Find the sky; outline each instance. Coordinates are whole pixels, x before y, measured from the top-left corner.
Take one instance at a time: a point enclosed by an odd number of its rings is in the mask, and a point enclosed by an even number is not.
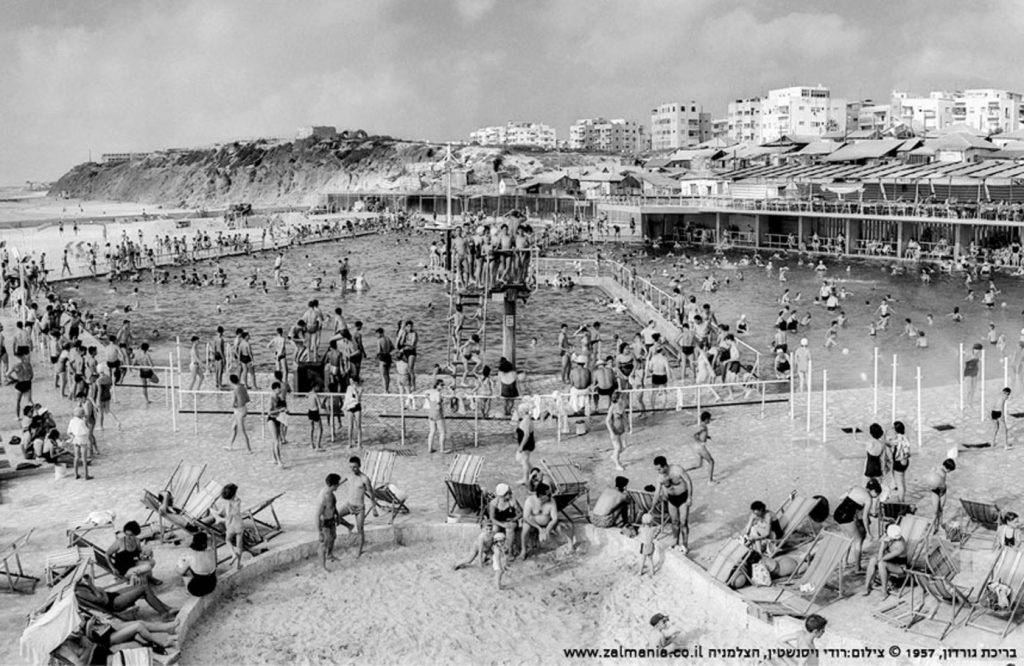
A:
[[[728,101],[783,86],[825,84],[840,98],[886,100],[894,87],[925,94],[934,89],[993,87],[1024,91],[1024,5],[1019,2],[936,0],[879,1],[585,0],[297,0],[276,2],[207,0],[123,1],[3,0],[0,48],[0,184],[54,179],[73,165],[107,152],[195,146],[244,137],[293,136],[300,125],[325,124],[412,139],[466,139],[472,129],[513,119],[549,123],[563,139],[574,119],[596,116],[633,118],[649,124],[650,109],[663,102],[696,100],[716,117],[724,116]]]

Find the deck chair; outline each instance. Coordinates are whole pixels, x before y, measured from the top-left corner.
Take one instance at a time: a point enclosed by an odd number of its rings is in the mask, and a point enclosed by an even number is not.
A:
[[[891,523],[899,523],[905,515],[916,513],[916,505],[906,502],[892,501],[880,502],[880,509],[883,525]]]
[[[739,575],[744,572],[744,568],[751,553],[750,549],[740,537],[733,537],[725,542],[707,571],[711,577],[728,586],[733,587]]]
[[[273,504],[284,494],[284,491],[260,502],[247,509],[243,513],[243,521],[248,521],[248,527],[252,527],[252,533],[257,543],[264,544],[274,537],[282,533],[283,529]]]
[[[102,571],[94,574],[94,579],[110,576],[116,581],[109,589],[115,588],[127,583],[126,579],[119,573],[107,555],[106,550],[90,540],[84,535],[70,531],[69,538],[72,547],[78,548],[88,554],[82,561],[93,563]]]
[[[35,587],[39,582],[40,578],[26,574],[23,568],[20,556],[20,549],[26,545],[34,530],[33,528],[0,550],[0,567],[2,567],[2,573],[10,591],[30,594],[34,593]]]
[[[206,465],[196,465],[186,464],[182,461],[178,463],[167,482],[158,494],[145,492],[147,496],[153,496],[158,500],[153,507],[153,501],[143,501],[150,509],[150,513],[146,517],[144,523],[149,524],[155,514],[158,519],[158,530],[156,534],[163,540],[165,536],[163,513],[159,510],[161,494],[169,494],[171,506],[184,507],[195,492],[199,490],[200,478],[206,469]]]
[[[646,513],[650,513],[654,519],[654,523],[658,528],[658,537],[669,523],[669,515],[667,501],[664,497],[657,499],[656,493],[640,490],[626,490],[629,501],[629,522],[631,526],[638,527],[641,523],[642,516]]]
[[[557,509],[566,519],[572,522],[572,518],[568,513],[571,508],[584,520],[588,520],[590,498],[588,485],[577,466],[569,462],[560,462],[550,463],[545,460],[541,460],[541,468],[547,478],[551,481],[553,498]],[[584,500],[582,508],[577,503],[580,498]]]
[[[767,554],[773,556],[781,552],[792,549],[802,541],[800,537],[800,532],[809,521],[810,513],[818,503],[817,499],[799,495],[794,490],[776,513],[778,524],[782,532],[781,537],[773,541],[768,545]]]
[[[806,617],[835,573],[837,577],[837,587],[841,597],[842,591],[843,567],[852,542],[851,538],[828,531],[823,531],[818,534],[808,550],[804,554],[793,574],[782,584],[782,588],[775,599],[767,601],[751,600],[758,607],[771,615],[789,615],[797,617]]]
[[[458,518],[469,515],[479,518],[485,510],[484,497],[484,491],[478,483],[478,479],[484,460],[481,456],[465,454],[456,454],[449,468],[444,480],[447,492],[446,499],[446,512],[449,517]]]
[[[85,655],[73,645],[64,646],[73,632],[79,628],[79,606],[71,584],[72,593],[49,599],[45,605],[30,615],[29,622],[20,637],[20,652],[24,659],[33,663],[61,662],[75,664],[91,664],[91,651]]]
[[[399,497],[391,487],[391,479],[396,458],[396,453],[392,451],[372,450],[364,455],[362,467],[364,473],[369,477],[377,503],[390,512],[389,524],[393,523],[398,513],[409,513],[405,497]],[[372,507],[367,507],[366,511],[368,514]]]
[[[185,515],[193,521],[199,522],[206,518],[210,510],[219,498],[223,489],[223,484],[212,480],[196,490],[190,497],[188,501],[181,504],[175,504],[181,509],[181,513]]]
[[[967,625],[998,634],[1004,639],[1019,623],[1019,617],[1022,611],[1022,597],[1024,597],[1024,551],[1018,549],[1002,548],[979,590],[978,599],[974,604],[967,619]],[[996,586],[1005,586],[1005,605],[996,606],[993,599]]]
[[[967,621],[967,614],[972,605],[970,601],[971,590],[957,586],[950,579],[919,571],[910,571],[913,582],[909,594],[884,604],[872,612],[874,617],[890,625],[941,641],[953,630]]]
[[[1001,513],[996,504],[969,500],[959,499],[969,523],[965,529],[966,534],[961,541],[961,547],[966,546],[967,543],[976,538],[991,544],[1000,521]],[[979,532],[979,528],[984,528],[985,532]]]

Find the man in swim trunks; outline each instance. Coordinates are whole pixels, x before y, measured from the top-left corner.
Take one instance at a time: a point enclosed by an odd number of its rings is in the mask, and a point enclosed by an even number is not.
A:
[[[602,396],[607,397],[610,405],[611,401],[611,396],[616,391],[617,385],[615,375],[612,367],[614,360],[613,356],[609,356],[604,359],[598,361],[592,375],[592,387],[594,390],[593,397],[594,409],[599,409],[600,405],[600,400]]]
[[[532,494],[525,500],[523,508],[523,526],[521,534],[521,545],[520,558],[525,560],[528,556],[527,547],[527,539],[531,531],[535,531],[541,543],[545,543],[556,529],[562,530],[563,526],[559,521],[557,508],[552,496],[551,488],[546,483],[539,483]],[[570,544],[574,541],[569,527],[570,532],[569,537]]]
[[[365,499],[369,498],[371,503],[374,516],[378,515],[378,506],[375,496],[372,481],[361,470],[361,461],[359,457],[353,455],[349,460],[351,472],[350,478],[345,480],[350,484],[347,500],[337,511],[337,522],[350,530],[354,526],[343,519],[347,515],[353,515],[355,522],[355,527],[359,535],[359,548],[357,556],[361,556],[365,545],[364,523],[366,514],[365,509]]]
[[[318,551],[323,569],[328,572],[327,561],[336,561],[333,552],[336,536],[336,528],[338,520],[337,503],[335,493],[341,482],[341,477],[335,473],[329,473],[326,478],[326,486],[322,491],[319,498],[319,502],[316,514],[316,529],[319,535],[319,542]]]
[[[668,505],[669,516],[672,526],[677,548],[685,555],[688,551],[688,541],[689,529],[688,524],[689,512],[692,500],[692,483],[686,471],[678,465],[669,465],[664,456],[657,456],[653,462],[655,469],[659,476],[656,500],[665,499]]]
[[[591,522],[595,527],[606,528],[628,525],[629,497],[625,490],[629,482],[627,477],[616,476],[613,487],[605,488],[598,498],[590,515]]]
[[[660,345],[655,345],[651,350],[651,354],[647,363],[647,371],[651,378],[652,387],[658,391],[652,397],[652,408],[656,408],[656,398],[659,394],[665,397],[665,391],[669,382],[670,371],[668,359],[664,354]],[[663,402],[668,400],[666,397]]]

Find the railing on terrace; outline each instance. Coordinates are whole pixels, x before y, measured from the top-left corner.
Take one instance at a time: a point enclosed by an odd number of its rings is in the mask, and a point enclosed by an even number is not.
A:
[[[895,217],[920,218],[951,220],[975,220],[1017,222],[1024,222],[1024,204],[1015,203],[969,202],[928,203],[878,200],[867,201],[777,198],[767,199],[756,199],[729,197],[609,197],[601,199],[601,203],[637,206],[681,206],[712,210],[737,210],[757,212],[817,213],[835,215],[858,215],[890,218]]]

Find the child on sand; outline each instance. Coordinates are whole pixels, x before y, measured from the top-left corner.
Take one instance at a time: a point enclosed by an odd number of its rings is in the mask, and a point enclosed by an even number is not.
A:
[[[475,541],[469,556],[466,560],[455,565],[453,570],[459,570],[470,565],[479,558],[479,567],[485,567],[491,559],[492,548],[495,536],[492,523],[486,519],[481,525],[480,533]]]
[[[499,590],[503,589],[502,584],[502,579],[508,567],[507,560],[507,556],[505,550],[506,536],[504,532],[499,532],[494,535],[491,553],[492,566],[494,570],[495,587]]]
[[[639,575],[642,577],[648,564],[650,565],[650,574],[653,578],[655,571],[654,559],[655,547],[654,541],[658,530],[653,524],[653,516],[649,513],[644,513],[641,518],[641,526],[638,531],[638,537],[640,542],[641,564]]]
[[[795,662],[807,666],[818,665],[817,650],[814,642],[822,636],[827,625],[827,620],[819,615],[813,614],[806,617],[803,630],[783,638],[783,644],[801,650],[806,650],[810,653],[801,661]]]

